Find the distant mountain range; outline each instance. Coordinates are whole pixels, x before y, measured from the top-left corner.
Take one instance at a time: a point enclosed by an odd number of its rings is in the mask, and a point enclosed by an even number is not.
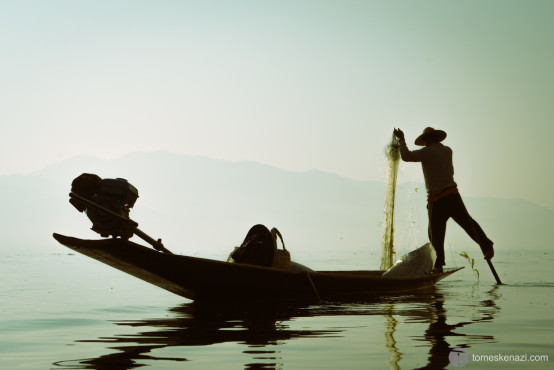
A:
[[[258,223],[278,228],[284,236],[286,246],[291,252],[314,253],[369,251],[379,254],[383,231],[385,183],[371,181],[358,181],[319,171],[293,172],[253,162],[229,162],[200,157],[173,154],[168,152],[133,153],[110,161],[82,155],[27,175],[0,176],[0,211],[2,251],[13,253],[49,253],[66,252],[51,236],[53,232],[85,238],[100,237],[89,229],[91,225],[86,216],[78,212],[67,202],[72,180],[82,173],[94,173],[104,178],[123,177],[138,188],[140,196],[131,214],[141,229],[155,238],[162,237],[166,247],[177,253],[200,255],[219,254],[224,257],[236,246],[240,244],[250,227]],[[554,223],[554,211],[520,199],[464,198],[471,213],[495,243],[498,254],[502,250],[550,249],[551,243],[547,236]],[[405,253],[427,242],[427,220],[424,187],[420,184],[399,184],[397,191],[395,244],[399,253]],[[446,247],[456,251],[465,251],[478,257],[480,250],[451,220],[448,227]]]

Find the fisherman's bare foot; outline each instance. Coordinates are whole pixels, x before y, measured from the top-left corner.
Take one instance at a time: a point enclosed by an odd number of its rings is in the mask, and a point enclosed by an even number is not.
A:
[[[441,265],[440,267],[436,267],[430,272],[433,273],[443,273],[443,268]]]
[[[485,260],[489,260],[493,258],[494,256],[494,250],[492,242],[488,248],[484,251],[484,258]]]

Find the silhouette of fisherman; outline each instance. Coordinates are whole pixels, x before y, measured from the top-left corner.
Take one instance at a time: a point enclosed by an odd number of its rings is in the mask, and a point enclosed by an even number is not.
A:
[[[419,137],[415,140],[415,144],[424,148],[412,151],[407,148],[403,131],[399,129],[394,129],[394,135],[399,138],[401,159],[407,162],[421,162],[428,196],[429,238],[437,253],[437,258],[435,264],[435,272],[441,272],[445,264],[444,243],[447,220],[452,217],[480,247],[483,252],[485,259],[490,260],[494,255],[493,243],[486,235],[480,226],[469,214],[458,191],[457,185],[453,179],[454,172],[452,158],[452,149],[440,143],[447,137],[446,132],[427,127]]]

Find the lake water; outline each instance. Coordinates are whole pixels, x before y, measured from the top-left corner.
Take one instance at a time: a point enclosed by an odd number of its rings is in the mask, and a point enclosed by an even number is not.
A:
[[[81,255],[0,255],[0,369],[129,369],[149,366],[153,369],[373,369],[455,368],[448,359],[452,349],[461,348],[467,357],[466,369],[554,368],[554,252],[505,253],[498,249],[494,264],[505,285],[497,286],[486,264],[481,261],[476,262],[482,276],[479,282],[468,267],[439,283],[433,292],[357,303],[329,303],[305,307],[251,306],[240,307],[220,305],[200,306]],[[380,259],[368,254],[338,254],[328,259],[317,257],[316,268],[361,268],[369,259]],[[466,266],[464,259],[446,256],[449,266]],[[464,361],[463,352],[452,361]],[[306,263],[309,255],[299,262]]]

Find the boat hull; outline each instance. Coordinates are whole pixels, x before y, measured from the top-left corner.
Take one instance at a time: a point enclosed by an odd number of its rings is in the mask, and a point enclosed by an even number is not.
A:
[[[171,292],[189,299],[199,301],[275,301],[356,300],[366,296],[408,294],[417,292],[431,287],[438,281],[460,269],[457,269],[438,274],[432,274],[419,277],[382,277],[383,271],[288,271],[252,265],[223,262],[208,259],[172,254],[165,254],[132,242],[120,239],[85,240],[77,238],[54,234],[54,238],[62,245]]]

